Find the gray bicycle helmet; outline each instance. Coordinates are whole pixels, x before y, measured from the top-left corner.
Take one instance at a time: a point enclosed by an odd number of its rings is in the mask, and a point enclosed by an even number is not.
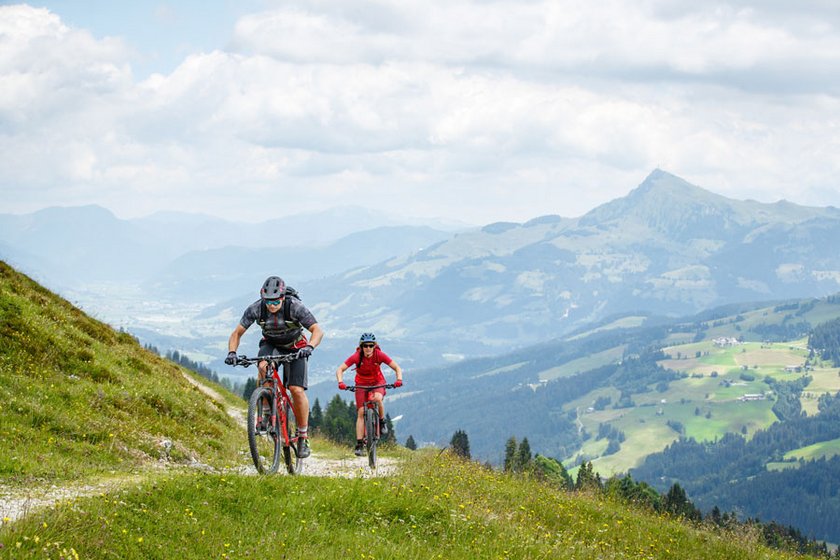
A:
[[[284,280],[277,276],[269,276],[264,283],[260,291],[261,298],[264,300],[272,300],[284,297],[286,288]]]
[[[376,338],[374,334],[372,333],[366,332],[361,335],[359,343],[360,344],[367,342],[376,342]]]

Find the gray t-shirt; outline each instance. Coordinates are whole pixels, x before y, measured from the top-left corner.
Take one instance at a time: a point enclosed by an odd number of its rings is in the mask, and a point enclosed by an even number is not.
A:
[[[298,323],[308,330],[317,322],[316,318],[302,302],[296,298],[288,297],[277,313],[272,313],[267,310],[266,323],[273,325],[282,325],[284,321],[283,310],[283,306],[290,305],[290,319],[295,322]],[[260,319],[260,315],[262,300],[258,300],[247,307],[240,321],[241,327],[248,329],[252,324]]]

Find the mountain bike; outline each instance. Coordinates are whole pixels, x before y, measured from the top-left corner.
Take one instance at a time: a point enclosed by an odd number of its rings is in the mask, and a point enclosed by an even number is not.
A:
[[[391,389],[395,388],[395,384],[383,384],[371,386],[347,386],[346,390],[353,392],[357,390],[365,390],[364,437],[370,468],[375,470],[377,465],[377,444],[380,438],[381,430],[380,421],[377,403],[371,398],[373,390],[381,388]]]
[[[297,441],[295,421],[290,396],[279,372],[279,365],[297,359],[297,353],[280,355],[251,358],[244,356],[238,356],[235,365],[246,367],[264,361],[268,362],[265,377],[261,385],[254,390],[249,399],[247,427],[248,439],[251,456],[258,471],[263,474],[271,474],[277,472],[280,464],[281,450],[284,463],[289,474],[295,474],[301,472],[304,460],[297,455]]]

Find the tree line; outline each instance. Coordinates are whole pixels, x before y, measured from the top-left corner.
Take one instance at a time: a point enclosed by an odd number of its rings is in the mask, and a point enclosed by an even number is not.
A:
[[[527,436],[518,442],[513,436],[506,441],[505,448],[504,471],[514,476],[532,476],[564,491],[598,493],[631,506],[680,519],[713,531],[732,531],[758,529],[764,543],[771,547],[802,554],[807,554],[828,558],[840,558],[840,549],[832,553],[826,544],[804,534],[799,529],[776,522],[763,523],[757,517],[739,521],[735,511],[724,513],[716,506],[706,515],[690,500],[686,491],[680,484],[674,483],[662,494],[646,482],[634,480],[631,475],[612,477],[604,481],[594,469],[591,462],[584,462],[578,469],[576,479],[571,476],[560,461],[556,459],[532,454]],[[774,484],[762,490],[764,496],[778,492],[780,485]],[[835,458],[838,464],[834,466],[833,477],[840,477],[840,458]],[[814,517],[825,511],[812,503]],[[792,500],[787,496],[779,496],[777,501],[789,504]]]
[[[328,403],[326,409],[322,410],[321,402],[317,398],[311,408],[309,420],[309,427],[313,432],[323,436],[332,441],[339,444],[354,445],[356,441],[355,430],[357,415],[357,409],[354,401],[346,401],[337,394]],[[388,431],[380,441],[384,443],[397,443],[393,422],[390,414],[386,413],[385,420]]]
[[[809,347],[819,354],[823,360],[831,361],[835,367],[840,367],[840,318],[838,318],[821,324],[814,328],[809,338]]]
[[[748,440],[739,434],[729,433],[713,442],[698,442],[692,438],[681,438],[659,453],[649,455],[640,466],[630,471],[635,478],[651,481],[660,491],[679,480],[700,506],[707,510],[715,506],[727,509],[738,508],[783,522],[795,523],[806,528],[810,536],[834,542],[840,541],[840,458],[806,461],[785,461],[786,452],[817,443],[840,438],[840,393],[834,396],[826,394],[820,397],[818,403],[819,414],[812,416],[796,415],[758,431]],[[767,465],[774,462],[791,467],[778,472],[768,471]]]

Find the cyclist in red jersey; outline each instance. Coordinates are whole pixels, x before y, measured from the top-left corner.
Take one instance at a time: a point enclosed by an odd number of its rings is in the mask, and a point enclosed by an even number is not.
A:
[[[380,349],[373,333],[363,333],[360,338],[359,345],[355,353],[346,359],[339,367],[336,372],[339,390],[343,390],[348,387],[343,381],[343,374],[350,367],[355,366],[356,370],[355,384],[368,386],[385,384],[386,380],[380,368],[383,363],[390,367],[396,374],[395,387],[402,387],[402,370],[399,365]],[[356,431],[357,443],[354,451],[357,456],[362,456],[364,452],[364,404],[367,391],[355,391],[357,411]],[[383,398],[386,392],[384,387],[371,391],[372,398],[377,402],[382,435],[386,434],[387,427],[385,421]]]

